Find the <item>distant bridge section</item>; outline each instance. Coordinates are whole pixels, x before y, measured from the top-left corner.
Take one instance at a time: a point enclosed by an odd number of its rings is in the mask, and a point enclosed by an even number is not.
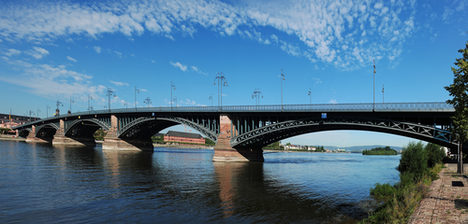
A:
[[[332,130],[363,130],[387,133],[410,137],[453,148],[457,145],[450,131],[452,123],[450,118],[455,112],[451,105],[441,102],[431,102],[427,103],[383,103],[371,104],[367,103],[353,104],[312,104],[290,105],[227,106],[219,107],[208,106],[192,107],[156,107],[89,111],[74,113],[36,121],[15,127],[19,135],[26,137],[29,141],[50,142],[55,145],[95,145],[93,135],[96,130],[101,128],[107,132],[102,149],[136,150],[153,150],[151,136],[166,128],[180,124],[192,127],[206,137],[216,142],[214,160],[223,161],[236,161],[240,160],[263,161],[262,147],[273,142],[297,135],[314,132]]]

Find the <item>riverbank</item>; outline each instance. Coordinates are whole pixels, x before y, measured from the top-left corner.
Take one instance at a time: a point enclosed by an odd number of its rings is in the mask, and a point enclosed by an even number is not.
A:
[[[17,137],[13,135],[0,135],[0,140],[7,141],[25,141],[26,139],[21,137]]]
[[[439,179],[433,181],[429,189],[429,191],[424,197],[419,206],[412,215],[408,223],[414,224],[439,223],[468,223],[468,179],[466,174],[468,173],[468,164],[465,164],[465,175],[463,176],[456,174],[457,164],[445,164],[444,168],[439,173]],[[456,186],[458,185],[464,185],[462,186]]]
[[[191,149],[213,149],[213,146],[200,145],[190,144],[163,144],[153,143],[153,146],[156,148],[174,148]]]

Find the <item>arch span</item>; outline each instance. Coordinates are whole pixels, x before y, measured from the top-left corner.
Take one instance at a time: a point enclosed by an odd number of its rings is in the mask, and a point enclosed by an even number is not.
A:
[[[181,124],[188,126],[196,130],[206,137],[211,140],[216,141],[217,137],[216,132],[210,129],[204,125],[184,118],[176,117],[142,117],[134,120],[123,127],[118,131],[118,137],[124,139],[142,139],[149,138],[152,136],[169,127]]]
[[[54,137],[55,134],[59,128],[56,124],[52,123],[48,123],[37,127],[36,128],[35,132],[36,130],[35,137],[44,140],[48,142],[51,142]]]
[[[258,148],[283,139],[303,134],[315,132],[337,130],[358,130],[379,132],[409,137],[453,148],[456,146],[451,137],[451,133],[448,131],[429,126],[411,123],[385,120],[307,120],[293,120],[276,123],[264,126],[243,134],[235,136],[231,139],[231,145],[235,148]]]
[[[66,137],[79,138],[94,138],[93,136],[96,131],[100,128],[104,129],[105,130],[109,130],[110,128],[107,124],[97,119],[92,118],[90,119],[84,119],[74,120],[68,123],[66,123],[65,127],[64,134]]]

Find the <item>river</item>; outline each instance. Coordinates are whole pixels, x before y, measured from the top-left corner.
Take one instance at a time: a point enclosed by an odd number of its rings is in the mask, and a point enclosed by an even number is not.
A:
[[[360,154],[292,152],[264,153],[265,163],[226,163],[212,162],[213,150],[156,148],[154,153],[102,151],[99,145],[94,148],[58,148],[47,145],[0,141],[0,223],[354,223],[366,216],[368,209],[376,206],[370,201],[369,190],[376,183],[394,183],[399,180],[397,168],[400,156],[364,156]]]

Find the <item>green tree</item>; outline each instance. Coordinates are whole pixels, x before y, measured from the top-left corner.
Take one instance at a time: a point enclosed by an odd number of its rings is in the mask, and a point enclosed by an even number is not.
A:
[[[454,75],[454,79],[453,84],[445,87],[445,88],[453,98],[447,101],[447,103],[452,104],[455,109],[455,114],[452,118],[453,126],[452,131],[459,142],[459,158],[457,170],[458,173],[463,173],[463,144],[468,138],[468,42],[466,42],[465,49],[460,49],[458,52],[462,54],[461,58],[456,59],[455,66],[451,68]]]

